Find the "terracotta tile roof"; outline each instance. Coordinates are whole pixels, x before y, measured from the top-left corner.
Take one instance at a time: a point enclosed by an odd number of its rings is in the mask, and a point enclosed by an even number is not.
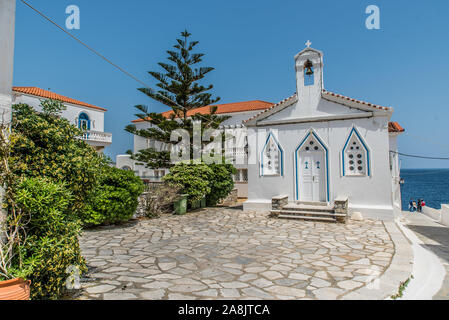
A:
[[[72,104],[86,107],[103,111],[107,111],[108,110],[97,106],[96,106],[83,102],[70,98],[57,94],[47,90],[41,89],[37,87],[13,87],[13,91],[16,92],[25,94],[32,95],[48,99],[53,99]]]
[[[324,89],[322,91],[324,94],[340,98],[344,99],[348,101],[359,103],[366,106],[371,107],[378,108],[376,109],[388,111],[392,109],[393,108],[381,106],[370,103],[363,101],[355,99],[345,96],[328,91]]]
[[[405,129],[397,122],[389,122],[388,127],[389,133],[401,133],[405,132]]]
[[[251,111],[264,110],[274,105],[273,103],[259,100],[254,100],[252,101],[241,102],[215,105],[217,108],[216,114],[224,114],[240,112]],[[193,109],[187,112],[187,116],[191,116],[197,113],[204,114],[210,114],[210,106],[206,106],[199,108]],[[167,118],[174,112],[172,111],[167,111],[162,113],[163,116]],[[131,122],[136,123],[142,122],[145,120],[138,119]]]

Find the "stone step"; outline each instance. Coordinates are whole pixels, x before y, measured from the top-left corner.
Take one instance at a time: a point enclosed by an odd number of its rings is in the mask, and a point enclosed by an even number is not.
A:
[[[328,203],[326,202],[321,202],[305,201],[297,201],[296,204],[299,205],[304,205],[321,206],[328,206]]]
[[[302,204],[301,205],[295,204],[289,204],[283,207],[284,210],[289,210],[294,211],[294,210],[298,211],[302,211],[321,212],[334,212],[334,208],[330,206],[326,205],[327,206],[308,205]]]
[[[326,217],[316,217],[310,216],[292,215],[287,215],[282,214],[278,215],[278,218],[283,219],[305,220],[309,221],[313,221],[332,222],[336,222],[338,221],[334,218]]]
[[[309,216],[332,217],[346,217],[346,214],[329,212],[313,212],[309,211],[293,210],[287,210],[283,209],[281,210],[272,210],[271,213],[276,214],[290,215]]]

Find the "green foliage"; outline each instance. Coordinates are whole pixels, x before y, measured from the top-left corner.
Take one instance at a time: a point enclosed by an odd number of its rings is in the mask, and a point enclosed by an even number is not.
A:
[[[52,100],[48,99],[50,100],[41,100],[42,113],[46,115],[46,116],[53,115],[57,115],[55,116],[61,115],[62,111],[66,110],[66,106],[60,101],[56,100]]]
[[[26,279],[31,280],[31,299],[57,299],[65,292],[65,284],[68,277],[67,269],[71,266],[77,266],[82,272],[86,270],[86,266],[80,250],[78,239],[81,229],[78,218],[70,210],[69,205],[73,197],[68,189],[62,184],[54,183],[44,179],[36,178],[26,178],[18,186],[16,192],[17,205],[25,212],[29,212],[30,220],[24,227],[24,231],[27,235],[27,240],[23,248],[22,256],[24,260],[20,268]],[[16,266],[21,262],[16,261]]]
[[[232,164],[208,164],[209,167],[213,173],[209,179],[209,185],[211,189],[210,193],[206,196],[207,204],[210,206],[214,206],[220,201],[226,198],[233,189],[234,187],[234,183],[232,175],[236,173],[236,170]]]
[[[82,222],[86,226],[92,226],[104,224],[111,224],[129,220],[136,211],[138,204],[138,198],[141,194],[144,188],[143,182],[133,172],[123,170],[108,166],[104,166],[99,177],[98,183],[89,197],[87,206],[81,215]]]
[[[197,67],[205,54],[199,53],[194,53],[193,50],[199,42],[190,40],[191,33],[184,31],[174,46],[174,50],[167,51],[169,63],[158,63],[164,72],[158,72],[150,71],[149,74],[158,81],[156,86],[160,89],[143,88],[138,89],[152,99],[170,108],[173,113],[168,117],[148,111],[147,106],[139,105],[135,107],[139,113],[135,115],[153,126],[146,129],[139,129],[134,125],[127,126],[125,130],[135,135],[163,143],[168,146],[178,142],[170,141],[171,133],[177,129],[183,129],[188,131],[191,138],[193,129],[192,120],[201,120],[202,131],[210,128],[217,129],[221,123],[230,117],[216,115],[216,107],[210,107],[210,114],[203,115],[195,113],[195,109],[212,105],[220,100],[220,98],[213,98],[209,91],[213,89],[213,85],[202,86],[199,82],[210,72],[215,69],[208,67]],[[133,159],[143,163],[148,167],[153,169],[162,168],[170,168],[174,165],[170,162],[170,150],[157,148],[149,148],[132,155]]]
[[[181,188],[180,193],[189,195],[188,200],[190,204],[200,200],[206,196],[208,204],[212,206],[217,204],[221,200],[227,197],[234,187],[232,176],[237,170],[230,164],[203,164],[179,163],[171,169],[169,174],[164,177],[164,181]]]
[[[209,185],[209,180],[213,173],[213,172],[207,165],[203,164],[177,163],[163,179],[164,181],[181,189],[180,193],[189,195],[188,200],[190,204],[200,200],[212,191]]]
[[[46,177],[55,182],[63,182],[70,190],[73,196],[71,206],[74,213],[82,212],[88,194],[96,186],[96,175],[104,164],[104,160],[98,156],[94,149],[79,138],[83,133],[77,128],[70,124],[68,120],[59,117],[55,114],[57,107],[51,107],[51,102],[43,102],[46,112],[40,113],[34,110],[30,106],[23,104],[13,105],[13,119],[12,126],[15,137],[12,143],[11,166],[17,176],[36,177]]]
[[[396,300],[402,297],[403,297],[404,292],[405,290],[408,286],[411,280],[415,278],[413,277],[415,276],[411,275],[412,276],[403,282],[401,282],[397,293],[391,296],[392,301],[393,300]]]

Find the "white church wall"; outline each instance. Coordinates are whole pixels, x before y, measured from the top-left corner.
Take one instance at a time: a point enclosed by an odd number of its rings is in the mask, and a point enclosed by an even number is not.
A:
[[[398,151],[397,134],[389,134],[389,151],[394,151],[389,155],[390,157],[390,165],[392,180],[392,198],[394,207],[398,210],[394,212],[400,212],[402,209],[401,188],[400,181],[400,168],[399,157],[397,154],[393,153]]]
[[[393,211],[391,197],[391,177],[388,158],[388,117],[377,117],[369,119],[345,120],[338,121],[295,124],[273,126],[269,128],[248,128],[250,148],[254,153],[252,146],[258,145],[258,150],[262,150],[265,141],[263,137],[257,139],[257,131],[266,130],[265,140],[270,130],[277,133],[277,138],[285,152],[284,161],[284,176],[275,176],[261,177],[259,172],[260,158],[259,154],[250,154],[250,160],[255,156],[258,163],[249,165],[249,174],[248,201],[245,205],[245,209],[263,208],[267,212],[271,206],[271,198],[278,195],[289,195],[289,201],[296,201],[295,150],[312,127],[328,149],[329,163],[328,167],[329,177],[329,199],[331,203],[334,199],[341,196],[348,196],[350,203],[350,209],[354,211],[360,211],[368,216],[387,219],[391,217]],[[370,150],[370,156],[371,176],[361,177],[342,177],[342,167],[341,152],[354,124]]]
[[[334,115],[361,114],[367,113],[357,109],[352,109],[324,99],[320,99],[316,109],[308,109],[302,108],[302,103],[299,101],[293,105],[282,110],[274,114],[267,119],[267,121],[271,121],[292,119],[296,119],[309,117],[330,116]]]

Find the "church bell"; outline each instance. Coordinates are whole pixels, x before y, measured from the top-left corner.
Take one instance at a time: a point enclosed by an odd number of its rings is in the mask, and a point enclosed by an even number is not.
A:
[[[305,68],[306,70],[305,74],[308,76],[310,76],[314,74],[313,69],[313,65],[311,61],[309,60],[307,60],[305,64]]]

